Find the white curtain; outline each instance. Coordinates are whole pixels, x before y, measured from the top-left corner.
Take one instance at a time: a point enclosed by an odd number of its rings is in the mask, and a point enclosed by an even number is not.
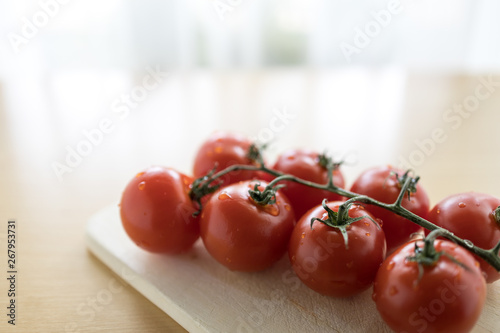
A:
[[[152,64],[162,64],[175,68],[254,68],[274,66],[339,67],[352,66],[401,66],[420,69],[483,72],[500,71],[500,2],[495,0],[375,0],[335,0],[149,0],[145,1],[129,0],[86,1],[68,0],[0,0],[0,75],[12,69],[13,64],[34,60],[45,70],[62,70],[66,68],[124,69],[136,70]],[[38,32],[16,47],[12,41],[13,36],[23,37],[26,21],[39,25]],[[45,25],[39,12],[51,10],[53,14]]]

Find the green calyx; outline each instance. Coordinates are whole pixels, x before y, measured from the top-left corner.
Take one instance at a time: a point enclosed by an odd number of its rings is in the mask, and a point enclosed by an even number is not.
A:
[[[495,219],[498,224],[500,225],[500,206],[498,206],[494,212],[493,211]]]
[[[276,192],[280,189],[286,185],[282,185],[270,184],[265,187],[263,191],[259,190],[260,183],[255,183],[254,188],[249,190],[250,197],[259,205],[270,205],[276,203]]]
[[[264,164],[264,160],[262,154],[262,150],[266,149],[268,144],[258,145],[254,143],[252,144],[251,144],[249,148],[246,156],[252,161],[261,166],[265,165]]]
[[[333,211],[330,207],[327,206],[327,200],[323,198],[322,205],[329,216],[324,220],[315,217],[311,219],[310,226],[313,230],[313,223],[317,221],[334,228],[339,229],[344,239],[346,249],[349,248],[348,244],[348,240],[347,227],[351,224],[355,222],[359,221],[365,218],[368,218],[374,222],[377,226],[379,225],[368,216],[364,216],[355,218],[350,217],[348,213],[350,208],[354,202],[352,199],[346,202],[339,206],[338,212]]]
[[[318,155],[318,163],[322,168],[327,169],[331,169],[332,171],[338,169],[343,162],[334,162],[332,158],[326,153],[324,153]]]
[[[327,170],[328,170],[328,180],[327,187],[332,189],[336,188],[336,187],[333,181],[333,171],[338,169],[343,162],[334,162],[332,158],[325,152],[326,153],[320,154],[318,156],[318,164],[323,168]]]
[[[425,237],[423,247],[419,247],[417,240],[415,243],[415,255],[405,258],[409,261],[416,262],[418,265],[419,272],[418,281],[420,281],[423,275],[424,266],[434,266],[440,260],[441,256],[445,256],[451,260],[451,261],[469,271],[469,268],[465,265],[447,253],[443,251],[436,251],[434,244],[434,242],[438,237],[443,236],[449,236],[451,232],[441,228],[439,228],[434,230]]]
[[[406,188],[406,192],[408,196],[408,200],[410,200],[411,194],[417,192],[417,184],[420,179],[420,176],[412,177],[410,175],[411,169],[409,169],[402,175],[400,175],[396,172],[392,172],[395,176],[398,181],[399,187],[402,189],[409,178],[410,180],[408,187]]]

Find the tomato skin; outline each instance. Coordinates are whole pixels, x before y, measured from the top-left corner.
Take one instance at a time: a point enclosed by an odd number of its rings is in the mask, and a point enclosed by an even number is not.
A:
[[[430,211],[428,219],[435,224],[452,232],[458,237],[472,241],[477,246],[486,249],[492,249],[500,240],[500,224],[496,222],[494,215],[494,211],[500,204],[500,199],[487,194],[469,192],[449,196],[441,201]],[[500,274],[490,265],[482,259],[476,256],[482,270],[485,274],[487,283],[492,283],[500,278]],[[429,234],[428,229],[425,234]]]
[[[272,169],[279,171],[286,174],[290,174],[299,178],[321,184],[326,184],[328,180],[328,170],[319,164],[319,154],[313,151],[302,149],[294,149],[285,152],[279,156]],[[303,215],[310,209],[319,205],[325,198],[329,201],[334,201],[341,200],[343,196],[324,190],[320,190],[290,181],[285,181],[281,183],[287,185],[281,190],[290,200],[294,209],[296,217],[299,218]],[[335,185],[341,188],[345,187],[345,180],[340,170],[337,169],[333,171],[333,181]]]
[[[128,184],[123,193],[120,205],[120,213],[123,227],[128,235],[138,246],[147,251],[155,253],[175,254],[188,251],[199,236],[199,219],[192,216],[196,209],[188,194],[192,178],[172,169],[155,166],[137,174]]]
[[[276,203],[264,206],[258,204],[250,197],[248,190],[254,188],[255,181],[244,181],[223,188],[213,194],[203,209],[200,222],[201,237],[207,250],[217,261],[231,270],[248,272],[261,271],[271,266],[283,256],[287,249],[288,242],[295,223],[295,217],[291,206],[287,198],[279,190],[276,194]],[[263,190],[267,183],[261,181],[259,189]]]
[[[415,242],[411,241],[401,247],[386,259],[378,271],[373,290],[373,299],[381,316],[391,329],[397,332],[468,332],[472,329],[480,315],[486,296],[486,284],[477,263],[472,255],[466,250],[449,241],[437,239],[434,243],[437,252],[444,251],[469,268],[468,271],[443,255],[434,266],[424,266],[424,272],[422,278],[418,281],[419,272],[417,263],[408,261],[407,257],[414,256]],[[418,246],[423,246],[421,239]]]
[[[320,205],[312,209],[299,220],[292,233],[289,246],[289,256],[293,270],[302,282],[315,291],[324,295],[336,297],[348,297],[356,294],[370,287],[374,279],[378,269],[385,257],[386,251],[385,237],[381,228],[367,218],[353,223],[347,229],[349,249],[346,249],[344,239],[340,230],[317,221],[313,222],[313,230],[310,226],[310,220],[314,217],[326,219],[324,208]],[[370,213],[361,206],[357,205],[352,205],[349,211],[349,216],[354,218],[366,216],[373,217]],[[336,212],[341,202],[328,202],[327,206]]]
[[[257,164],[246,156],[252,143],[246,137],[232,133],[219,131],[212,134],[202,145],[196,154],[193,169],[194,178],[202,177],[212,170],[217,163],[216,172],[220,171],[234,164],[253,165]],[[246,180],[261,178],[261,174],[257,171],[238,170],[229,173],[218,179],[223,180],[223,186]]]
[[[396,176],[390,172],[396,172],[401,176],[405,172],[388,166],[382,166],[369,169],[365,171],[356,179],[351,188],[352,192],[369,196],[383,203],[391,203],[395,202],[400,192],[400,186]],[[398,215],[383,208],[371,205],[366,205],[367,209],[376,217],[382,220],[382,227],[385,233],[388,253],[390,253],[410,239],[411,234],[420,231],[421,227],[414,223]],[[417,192],[411,194],[411,201],[406,194],[403,200],[402,206],[417,215],[425,219],[427,218],[430,207],[430,203],[427,194],[419,183],[416,184]]]

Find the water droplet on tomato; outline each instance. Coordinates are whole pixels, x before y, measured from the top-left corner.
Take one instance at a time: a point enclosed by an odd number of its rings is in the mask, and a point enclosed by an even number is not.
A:
[[[371,225],[367,222],[364,222],[365,226],[369,226]]]
[[[294,254],[291,258],[291,261],[294,262],[296,258]]]
[[[305,239],[305,233],[304,231],[301,235],[302,240],[304,237]]]
[[[226,192],[222,192],[218,195],[218,199],[221,200],[231,199],[232,197]]]
[[[392,286],[389,291],[389,295],[392,296],[396,295],[398,292],[397,288],[393,286]]]
[[[466,207],[466,203],[462,202],[461,202],[458,204],[459,208],[465,208]]]
[[[383,220],[379,218],[375,218],[375,220],[379,225],[381,228],[383,225]]]
[[[386,267],[387,270],[392,270],[394,268],[395,264],[394,260],[393,262],[392,260],[391,263],[390,261]]]
[[[352,268],[352,267],[354,263],[355,262],[351,261],[350,262],[346,264],[347,269],[348,268]]]
[[[279,207],[275,204],[271,204],[273,205],[268,205],[264,206],[264,211],[268,213],[273,216],[278,216],[280,212]]]
[[[372,235],[368,232],[364,235],[369,236],[370,236]]]
[[[295,156],[294,155],[291,155],[287,156],[287,159],[290,160],[294,160],[295,158]]]
[[[216,151],[214,152],[218,154],[222,153],[223,149],[221,146],[217,146],[218,147],[215,147],[214,151]]]
[[[284,205],[285,209],[285,210],[290,211],[291,210],[291,206],[287,204]]]
[[[142,177],[140,176],[144,175],[145,172],[140,172],[136,174],[136,177]]]
[[[437,209],[436,213],[439,214],[441,213],[441,210],[439,209]]]
[[[229,264],[231,261],[232,260],[228,257],[226,257],[226,260]]]
[[[138,184],[138,189],[140,190],[144,190],[144,189],[146,185],[147,184],[143,181]]]
[[[377,295],[378,294],[374,293],[372,295],[372,300],[376,302],[377,300]]]
[[[475,261],[475,266],[477,267],[481,266],[480,265],[478,261]]]

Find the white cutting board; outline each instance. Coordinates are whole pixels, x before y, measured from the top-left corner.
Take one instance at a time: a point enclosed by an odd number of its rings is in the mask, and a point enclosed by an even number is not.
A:
[[[242,273],[230,271],[213,260],[205,250],[201,241],[197,242],[191,252],[180,256],[167,256],[148,253],[138,248],[126,235],[121,225],[118,206],[111,206],[97,213],[89,221],[87,227],[87,243],[90,250],[112,270],[190,332],[328,332],[391,332],[378,315],[374,302],[371,299],[371,289],[355,297],[347,299],[339,299],[323,296],[302,285],[291,269],[286,256],[271,269],[257,273]],[[500,332],[500,316],[496,310],[500,308],[500,282],[488,287],[488,299],[480,319],[473,332]]]

